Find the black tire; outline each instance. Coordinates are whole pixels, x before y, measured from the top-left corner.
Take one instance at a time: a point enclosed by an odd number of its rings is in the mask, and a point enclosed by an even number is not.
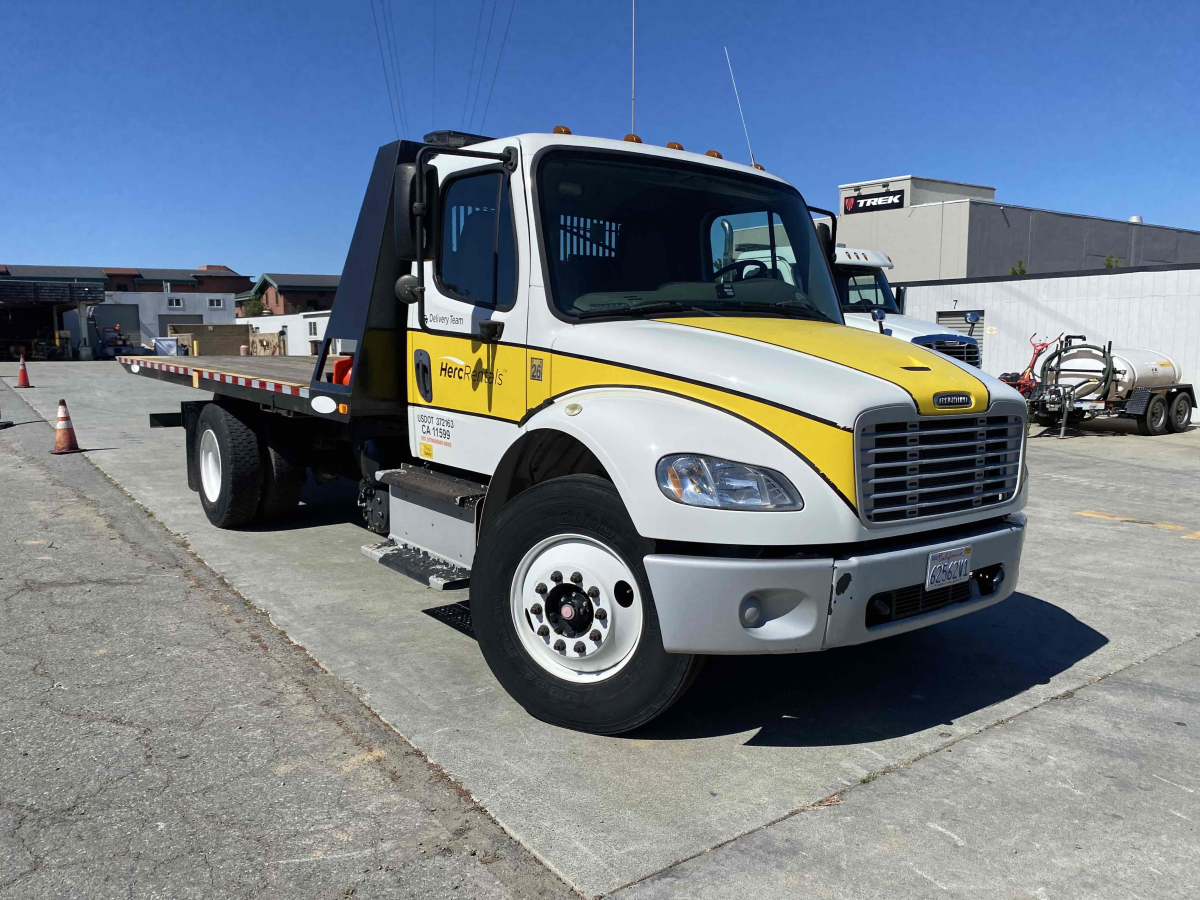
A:
[[[200,413],[196,434],[197,470],[201,477],[200,494],[201,503],[210,522],[220,528],[234,528],[252,521],[258,512],[261,493],[259,440],[253,428],[233,413],[211,402]],[[216,498],[211,498],[205,484],[204,467],[205,434],[212,432],[219,454],[219,475],[215,480],[218,487]]]
[[[280,521],[290,516],[299,504],[303,488],[307,480],[307,468],[282,433],[277,435],[268,422],[264,422],[264,429],[259,441],[261,452],[260,467],[262,475],[257,520],[265,522]]]
[[[573,475],[541,483],[517,496],[498,514],[482,537],[472,567],[470,594],[472,621],[482,654],[501,686],[533,716],[555,725],[598,734],[617,734],[635,729],[665,712],[692,684],[703,661],[699,656],[667,653],[663,647],[660,628],[642,558],[652,549],[637,533],[613,484],[597,476]],[[510,593],[516,570],[527,552],[541,541],[566,532],[595,540],[617,554],[635,579],[642,602],[642,631],[636,647],[622,668],[607,680],[581,684],[557,677],[532,658],[515,632]]]
[[[1146,436],[1158,436],[1167,433],[1168,427],[1168,411],[1166,398],[1159,393],[1151,397],[1143,413],[1137,417],[1137,426],[1140,433]]]
[[[1060,417],[1052,414],[1036,413],[1034,415],[1034,419],[1037,424],[1042,427],[1049,427],[1058,424],[1060,421]]]
[[[1174,398],[1170,405],[1167,422],[1168,429],[1174,433],[1180,433],[1186,431],[1190,423],[1193,407],[1191,398],[1186,392],[1180,391]]]

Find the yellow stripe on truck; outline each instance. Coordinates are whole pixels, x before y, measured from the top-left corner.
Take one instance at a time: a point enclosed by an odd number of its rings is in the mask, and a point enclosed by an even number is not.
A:
[[[553,353],[551,371],[552,395],[595,386],[628,386],[649,388],[695,399],[738,416],[781,440],[804,459],[834,487],[851,506],[855,506],[853,435],[848,431],[769,404],[720,390],[620,365]]]
[[[905,390],[913,399],[921,415],[957,415],[984,412],[990,403],[989,391],[982,381],[957,366],[939,353],[883,335],[836,324],[798,319],[714,317],[658,320],[676,325],[703,329],[778,346],[847,367],[885,380]],[[971,407],[939,409],[933,405],[934,394],[967,392],[973,400]]]

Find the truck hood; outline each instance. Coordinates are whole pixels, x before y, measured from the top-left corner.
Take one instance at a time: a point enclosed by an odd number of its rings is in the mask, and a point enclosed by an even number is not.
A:
[[[843,430],[852,430],[857,414],[868,408],[893,404],[914,405],[922,415],[977,413],[987,409],[993,395],[1011,390],[988,376],[937,353],[878,334],[831,323],[764,317],[699,316],[662,319],[588,323],[563,331],[553,343],[552,392],[556,394],[593,384],[626,384],[657,388],[695,397],[701,388],[784,408]],[[971,406],[945,410],[934,407],[933,396],[945,392],[970,394]]]
[[[913,338],[933,335],[950,335],[959,340],[963,336],[955,334],[944,326],[904,315],[888,314],[884,322],[884,330],[891,331],[891,337],[910,342]],[[878,333],[878,324],[866,313],[844,313],[846,324],[856,329]]]

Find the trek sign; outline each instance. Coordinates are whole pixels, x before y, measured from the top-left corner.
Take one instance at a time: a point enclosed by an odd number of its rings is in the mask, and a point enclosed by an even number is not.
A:
[[[898,209],[904,207],[904,190],[899,190],[869,194],[861,194],[849,196],[843,199],[843,214],[852,214],[879,211],[887,209]]]

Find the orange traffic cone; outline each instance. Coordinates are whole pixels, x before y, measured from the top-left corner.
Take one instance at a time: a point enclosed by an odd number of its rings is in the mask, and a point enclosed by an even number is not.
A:
[[[31,388],[32,386],[30,382],[23,352],[20,356],[18,379],[15,388]]]
[[[55,445],[52,454],[67,454],[81,452],[69,414],[65,400],[60,399],[58,410],[55,435]]]

